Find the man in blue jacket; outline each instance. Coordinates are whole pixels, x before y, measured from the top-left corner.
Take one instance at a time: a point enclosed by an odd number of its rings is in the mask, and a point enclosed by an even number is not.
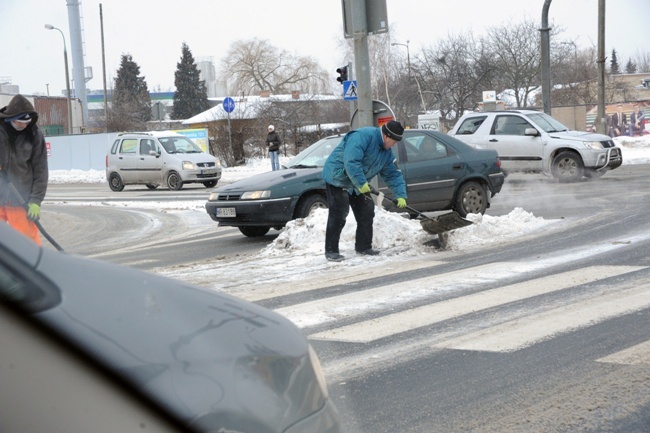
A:
[[[368,182],[379,174],[397,199],[398,207],[402,208],[406,207],[406,186],[402,175],[394,163],[395,158],[391,149],[402,137],[404,129],[398,121],[391,121],[381,127],[366,127],[350,131],[328,158],[324,166],[322,177],[326,181],[327,198],[329,211],[326,230],[325,255],[328,261],[341,261],[345,258],[339,252],[339,240],[351,206],[357,225],[355,243],[356,253],[364,255],[378,255],[379,251],[372,249],[374,210],[374,202],[369,193],[371,189]]]

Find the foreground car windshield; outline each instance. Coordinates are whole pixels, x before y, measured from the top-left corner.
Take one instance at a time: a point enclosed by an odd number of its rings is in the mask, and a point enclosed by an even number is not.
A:
[[[328,157],[334,149],[341,141],[342,137],[334,137],[332,138],[325,138],[315,143],[304,150],[290,160],[287,166],[290,168],[310,168],[323,167]]]
[[[568,128],[550,116],[545,113],[536,113],[534,114],[529,114],[526,116],[530,119],[547,133],[567,131]]]

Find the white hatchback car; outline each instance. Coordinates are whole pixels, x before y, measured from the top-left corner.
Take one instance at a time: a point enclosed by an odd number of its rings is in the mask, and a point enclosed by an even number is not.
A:
[[[106,174],[109,186],[114,191],[122,191],[125,185],[135,184],[144,185],[153,190],[164,183],[171,190],[179,190],[187,183],[201,183],[207,188],[213,188],[221,177],[222,171],[219,160],[213,156],[204,152],[192,141],[183,135],[169,131],[157,131],[155,132],[138,132],[122,133],[118,135],[106,157]]]

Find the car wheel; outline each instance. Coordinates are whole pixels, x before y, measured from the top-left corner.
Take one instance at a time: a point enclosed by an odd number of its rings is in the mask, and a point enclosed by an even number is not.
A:
[[[112,191],[116,191],[117,192],[122,191],[124,188],[124,184],[120,176],[116,173],[112,173],[109,178],[109,186]]]
[[[552,164],[552,175],[561,182],[573,182],[581,179],[584,173],[584,166],[580,156],[573,152],[565,151],[556,156]]]
[[[183,187],[183,183],[181,178],[179,174],[174,171],[172,171],[168,173],[167,178],[167,185],[170,190],[179,190]]]
[[[587,178],[592,179],[597,179],[603,176],[608,170],[585,170],[583,175]]]
[[[212,188],[217,185],[217,181],[215,180],[211,181],[203,182],[203,185],[207,188]]]
[[[257,237],[264,236],[270,229],[270,227],[260,226],[243,226],[239,227],[239,229],[242,234],[248,237]]]
[[[305,218],[309,216],[314,210],[319,209],[328,209],[326,198],[319,194],[314,194],[300,200],[296,208],[295,215],[296,218]]]
[[[150,184],[146,184],[146,187],[151,190],[154,190],[158,188],[158,185]]]
[[[484,186],[479,183],[470,181],[462,185],[459,190],[457,195],[456,204],[454,209],[461,217],[465,217],[470,213],[483,214],[487,208],[487,194]]]

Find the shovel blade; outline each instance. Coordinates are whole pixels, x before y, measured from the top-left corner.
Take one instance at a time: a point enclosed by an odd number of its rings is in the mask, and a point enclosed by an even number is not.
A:
[[[422,228],[427,232],[431,234],[440,234],[452,230],[471,225],[473,222],[461,217],[455,210],[447,213],[433,217],[422,218],[420,221]]]

